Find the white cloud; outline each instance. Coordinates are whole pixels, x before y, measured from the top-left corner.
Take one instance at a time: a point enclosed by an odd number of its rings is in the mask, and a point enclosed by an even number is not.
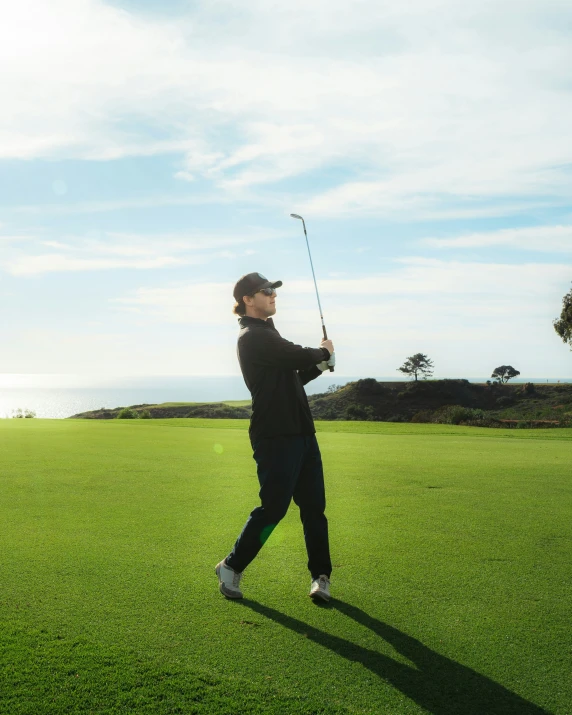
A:
[[[559,311],[562,296],[569,288],[572,265],[540,264],[519,265],[406,259],[396,271],[356,280],[321,280],[319,286],[327,329],[335,344],[341,374],[392,375],[407,355],[422,351],[434,358],[438,376],[486,376],[497,364],[511,362],[524,373],[533,376],[570,375],[570,358],[565,348],[560,349],[552,324]],[[277,320],[280,330],[303,344],[317,344],[319,333],[319,317],[312,283],[308,281],[289,284],[282,289]]]
[[[514,228],[485,232],[476,232],[452,238],[430,238],[422,239],[420,243],[437,248],[486,248],[494,246],[505,246],[517,249],[547,252],[557,252],[572,253],[572,226],[566,225],[558,225],[554,226],[537,226],[522,228]]]
[[[32,245],[26,252],[17,249],[0,256],[0,267],[14,276],[31,276],[43,273],[124,269],[147,270],[172,266],[204,264],[214,259],[232,260],[237,254],[227,249],[232,248],[244,251],[252,244],[278,234],[253,227],[248,234],[238,233],[234,235],[212,234],[184,234],[146,235],[109,232],[101,235],[67,239],[65,243],[61,241],[39,241],[39,247],[52,249],[51,253],[36,253]]]
[[[4,235],[0,234],[0,242],[3,242],[4,244],[24,242],[34,240],[35,237],[28,235]]]
[[[64,255],[43,255],[25,256],[14,260],[9,267],[9,272],[16,276],[35,275],[50,272],[82,271],[91,270],[105,270],[126,268],[135,269],[150,269],[176,265],[182,265],[201,262],[200,260],[180,259],[169,256],[141,259],[112,259],[76,258]]]
[[[219,197],[199,195],[185,197],[165,196],[98,201],[84,201],[71,204],[29,204],[0,208],[3,213],[18,214],[28,214],[32,215],[41,214],[55,216],[119,211],[127,209],[150,208],[169,206],[181,206],[214,203],[224,203]]]
[[[517,312],[530,317],[557,306],[570,279],[571,266],[548,264],[504,264],[476,263],[419,258],[397,259],[395,271],[353,279],[340,277],[320,280],[319,287],[323,307],[330,309],[330,319],[335,315],[336,324],[362,327],[382,319],[390,328],[404,323],[405,306],[412,316],[454,314],[479,319],[505,319]],[[150,315],[173,322],[195,324],[226,324],[233,304],[230,283],[203,283],[196,281],[190,284],[164,287],[142,287],[131,294],[111,301],[125,309],[144,309]],[[289,280],[278,292],[279,318],[293,325],[305,323],[309,311],[318,312],[313,281]],[[458,300],[451,300],[451,296],[457,296]]]
[[[572,106],[569,78],[572,48],[567,31],[570,7],[554,1],[533,0],[524,6],[514,0],[470,6],[457,0],[415,1],[400,6],[386,0],[273,3],[262,2],[197,4],[185,17],[164,19],[130,14],[95,0],[22,0],[11,7],[0,28],[0,62],[12,69],[2,77],[2,102],[11,109],[0,117],[0,157],[76,157],[103,160],[124,156],[176,152],[186,155],[179,178],[205,177],[230,194],[332,166],[350,166],[354,174],[309,199],[301,209],[329,215],[359,211],[388,214],[406,210],[412,216],[442,211],[450,199],[468,200],[459,210],[488,210],[476,200],[507,198],[518,211],[525,199],[559,202],[570,196],[572,151],[569,135]]]
[[[21,373],[77,373],[79,365],[81,371],[93,374],[112,371],[115,364],[114,355],[122,356],[133,351],[129,336],[124,332],[87,333],[80,329],[73,333],[66,332],[60,329],[47,329],[39,327],[21,329],[15,337],[16,341],[10,341],[5,347],[1,360],[2,373],[11,373],[16,369]],[[15,386],[22,383],[26,384],[26,380],[18,380]]]
[[[517,300],[527,296],[542,296],[547,299],[557,291],[558,284],[565,285],[569,278],[572,266],[552,264],[512,264],[476,262],[448,261],[422,257],[409,257],[395,260],[400,267],[395,270],[359,278],[321,280],[319,286],[320,294],[343,297],[344,302],[356,295],[361,300],[366,296],[444,296],[449,303],[453,294],[464,301],[477,299],[482,296],[509,296]],[[315,290],[311,281],[290,281],[280,292],[288,291],[294,294],[309,294]]]
[[[194,175],[187,171],[177,171],[174,176],[179,179],[190,182],[196,181],[196,177]]]
[[[233,302],[231,286],[227,283],[197,283],[187,285],[159,288],[139,288],[132,294],[128,296],[111,300],[111,304],[117,304],[120,310],[135,311],[139,314],[149,316],[155,321],[162,320],[173,323],[183,323],[204,326],[228,325],[233,322],[232,311]]]
[[[499,362],[514,361],[522,372],[534,376],[568,374],[566,350],[560,355],[552,323],[558,312],[562,295],[568,288],[571,267],[551,264],[500,264],[447,261],[413,258],[396,262],[395,271],[359,278],[341,278],[321,280],[319,286],[328,334],[333,338],[340,363],[339,374],[391,375],[407,355],[422,350],[435,359],[439,376],[483,376]],[[221,346],[232,349],[236,334],[229,283],[194,283],[186,285],[142,288],[112,302],[119,311],[134,311],[144,328],[165,323],[193,326],[191,333],[199,344],[208,334],[210,342],[216,344],[212,331],[219,331]],[[313,281],[294,281],[287,282],[279,291],[276,325],[285,338],[304,345],[318,345],[322,335]],[[554,346],[559,358],[546,361],[546,346]]]
[[[393,376],[406,356],[422,350],[435,361],[437,376],[485,377],[498,364],[513,364],[525,376],[570,376],[570,353],[553,332],[552,323],[559,313],[562,296],[569,288],[571,266],[538,263],[522,265],[429,260],[417,258],[395,262],[393,270],[356,279],[341,277],[321,280],[319,285],[326,326],[336,346],[338,375]],[[238,374],[235,348],[237,332],[236,319],[232,314],[232,285],[228,282],[201,282],[196,280],[187,284],[147,285],[108,299],[96,314],[83,315],[76,328],[62,329],[60,322],[22,329],[20,325],[5,342],[2,364],[5,372],[75,372],[121,374],[148,374]],[[294,281],[284,276],[285,284],[279,291],[276,325],[283,336],[301,345],[318,346],[322,333],[312,280]],[[102,323],[105,331],[86,327],[86,318]]]
[[[137,376],[160,375],[213,375],[240,374],[236,358],[236,327],[232,320],[227,331],[212,335],[205,334],[203,330],[196,332],[172,332],[158,334],[131,324],[115,332],[86,332],[80,328],[73,332],[56,329],[22,330],[18,336],[18,346],[11,343],[6,345],[0,358],[0,385],[15,386],[46,386],[46,380],[2,378],[2,373],[10,373],[17,369],[21,373],[54,373],[76,375],[68,380],[61,377],[53,380],[53,386],[75,387],[98,382],[97,376],[129,376],[128,380]],[[125,387],[125,380],[114,383]]]
[[[18,388],[22,389],[39,388],[49,389],[66,388],[91,387],[92,385],[90,380],[84,376],[69,374],[54,374],[50,373],[46,374],[5,373],[0,375],[0,388]]]

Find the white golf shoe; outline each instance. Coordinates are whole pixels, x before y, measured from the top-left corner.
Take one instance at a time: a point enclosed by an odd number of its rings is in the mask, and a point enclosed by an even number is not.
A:
[[[239,587],[240,581],[242,577],[242,572],[238,573],[226,566],[225,559],[215,566],[215,571],[219,581],[219,590],[224,596],[230,599],[238,599],[243,598],[243,594]]]
[[[325,575],[320,575],[319,578],[312,580],[309,596],[315,601],[322,600],[327,602],[331,599],[330,588],[330,579]]]

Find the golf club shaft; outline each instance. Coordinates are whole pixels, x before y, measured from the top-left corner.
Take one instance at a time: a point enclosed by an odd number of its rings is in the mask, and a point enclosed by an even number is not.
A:
[[[320,314],[324,339],[328,341],[328,338],[323,316],[315,274],[313,264],[305,223],[304,219],[300,216],[296,214],[291,214],[292,217],[298,218],[302,221],[307,247],[313,278]],[[329,366],[330,372],[334,372],[334,366]]]

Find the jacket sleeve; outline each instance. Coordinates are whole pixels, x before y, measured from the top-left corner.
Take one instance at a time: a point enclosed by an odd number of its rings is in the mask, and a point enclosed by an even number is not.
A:
[[[252,362],[265,366],[299,370],[306,370],[315,366],[325,359],[323,348],[306,348],[286,340],[279,335],[275,330],[263,329],[256,329],[247,336],[246,352]]]
[[[303,385],[305,385],[312,380],[320,376],[323,372],[315,365],[310,368],[306,370],[299,370],[298,373]]]

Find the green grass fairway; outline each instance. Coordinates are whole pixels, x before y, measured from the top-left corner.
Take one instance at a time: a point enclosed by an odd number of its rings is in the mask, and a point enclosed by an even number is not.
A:
[[[212,404],[222,404],[232,406],[251,406],[251,400],[249,399],[247,400],[228,400],[220,402],[213,402],[209,403],[205,402],[169,402],[156,404],[150,406],[157,407],[167,407],[190,406],[194,406]]]
[[[0,420],[0,713],[8,715],[116,714],[323,715],[426,713],[438,715],[531,715],[572,713],[572,651],[570,617],[572,574],[572,430],[492,430],[434,425],[332,422],[317,425],[326,473],[335,601],[323,608],[308,599],[309,577],[297,508],[293,507],[244,576],[245,601],[229,602],[219,594],[213,567],[228,551],[257,499],[258,487],[244,420]]]

